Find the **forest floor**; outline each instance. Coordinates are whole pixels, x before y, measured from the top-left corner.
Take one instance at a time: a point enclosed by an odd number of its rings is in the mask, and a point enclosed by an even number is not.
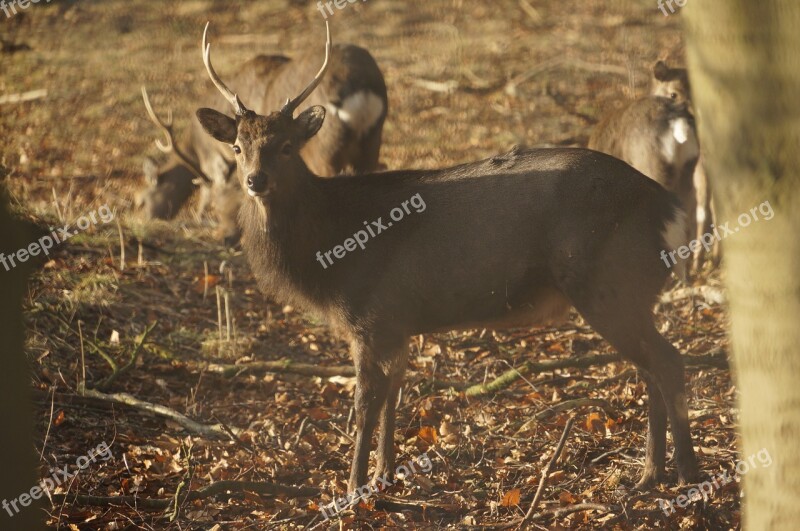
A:
[[[68,1],[34,4],[11,19],[0,18],[0,96],[46,89],[46,97],[2,105],[0,158],[14,205],[19,214],[41,225],[60,226],[109,205],[116,219],[97,223],[56,249],[32,279],[26,300],[27,350],[36,401],[37,440],[43,478],[51,467],[72,466],[97,445],[108,444],[110,459],[93,462],[46,502],[48,524],[55,529],[277,529],[306,528],[501,529],[524,515],[569,418],[576,420],[549,475],[534,525],[551,529],[736,529],[741,525],[738,481],[667,515],[659,503],[688,492],[675,484],[675,468],[669,460],[670,482],[644,493],[633,488],[643,463],[647,405],[644,383],[626,362],[534,368],[525,362],[565,362],[614,352],[578,318],[559,328],[458,332],[414,338],[395,434],[398,465],[427,456],[431,462],[356,508],[323,523],[319,507],[344,494],[353,444],[353,386],[346,345],[297,309],[263,299],[240,252],[226,249],[215,239],[213,221],[186,211],[174,223],[142,223],[133,206],[144,154],[156,156],[154,128],[144,115],[139,88],[144,83],[159,106],[174,108],[178,129],[183,128],[207,82],[199,53],[202,25],[211,19],[218,37],[214,61],[223,77],[255,53],[294,53],[323,44],[322,17],[312,1]],[[430,168],[478,159],[520,144],[584,145],[594,122],[611,107],[647,90],[650,66],[660,57],[680,57],[680,15],[665,17],[652,2],[580,0],[501,0],[492,2],[371,0],[348,6],[331,17],[335,41],[360,43],[373,53],[387,78],[390,102],[381,160],[390,168]],[[714,363],[689,363],[687,380],[693,440],[705,475],[732,472],[737,460],[735,389],[725,362],[727,317],[725,305],[688,295],[656,306],[659,330],[687,356],[713,357]],[[170,408],[205,426],[218,425],[211,433],[87,392],[99,388]],[[262,484],[190,501],[184,495],[224,480]],[[505,387],[475,396],[467,387],[491,381],[515,367],[525,375]],[[693,285],[720,288],[720,272],[702,272]],[[331,376],[302,374],[282,361],[330,369]],[[262,489],[266,482],[312,490],[272,495]],[[147,500],[178,500],[167,512]]]

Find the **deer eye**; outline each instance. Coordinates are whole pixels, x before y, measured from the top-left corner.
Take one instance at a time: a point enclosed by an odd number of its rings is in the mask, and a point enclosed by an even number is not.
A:
[[[241,148],[237,145],[233,145],[232,148],[235,154],[241,154]]]
[[[280,153],[285,156],[291,155],[292,151],[292,146],[291,142],[287,141],[281,146]]]
[[[671,98],[673,99],[677,99],[678,95],[676,92],[672,92],[670,95]]]

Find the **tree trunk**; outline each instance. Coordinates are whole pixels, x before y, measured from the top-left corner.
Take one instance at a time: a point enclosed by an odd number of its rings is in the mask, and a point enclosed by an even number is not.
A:
[[[800,3],[796,0],[688,0],[684,13],[686,20],[688,61],[701,140],[719,216],[718,229],[727,220],[733,233],[724,239],[724,272],[729,290],[734,378],[740,391],[742,449],[739,458],[745,460],[760,451],[774,460],[770,466],[756,458],[744,476],[744,529],[795,530],[800,518],[800,329]],[[759,219],[744,227],[744,213],[752,219],[756,213]]]
[[[0,356],[0,449],[0,529],[38,530],[43,528],[44,514],[41,509],[42,501],[32,501],[29,497],[22,499],[29,504],[25,506],[18,502],[19,495],[29,496],[31,489],[39,482],[35,475],[36,459],[32,437],[33,424],[30,401],[30,376],[23,349],[24,335],[21,308],[22,297],[26,292],[26,279],[28,267],[6,268],[0,264]],[[0,183],[0,252],[7,256],[28,245],[32,238],[7,214],[5,193]],[[17,504],[18,513],[14,509],[13,502]],[[0,165],[0,179],[4,170]]]

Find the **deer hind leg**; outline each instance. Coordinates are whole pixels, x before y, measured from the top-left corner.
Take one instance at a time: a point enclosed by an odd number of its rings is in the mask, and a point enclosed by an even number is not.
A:
[[[684,364],[679,351],[653,328],[643,342],[643,346],[651,360],[652,372],[663,397],[669,419],[673,441],[675,448],[675,460],[677,465],[679,477],[682,482],[690,483],[696,481],[699,475],[699,471],[690,433],[685,385],[685,375]]]
[[[649,486],[662,478],[665,464],[667,417],[670,422],[681,480],[689,481],[695,477],[697,469],[689,429],[682,359],[678,351],[657,332],[653,322],[651,305],[664,281],[664,273],[658,270],[659,265],[621,268],[613,256],[625,256],[625,230],[621,230],[621,238],[610,241],[605,250],[607,256],[600,256],[583,271],[577,271],[564,282],[563,290],[590,325],[626,359],[637,367],[646,383],[649,396],[648,433],[644,471],[639,483],[642,487]],[[628,262],[636,263],[643,257],[631,256]]]
[[[648,310],[643,308],[633,314],[625,309],[631,307],[622,302],[606,308],[576,303],[576,307],[593,328],[611,344],[623,357],[636,365],[646,383],[649,397],[648,432],[644,472],[636,486],[646,488],[663,479],[666,449],[666,429],[668,417],[675,447],[675,454],[680,480],[687,482],[695,481],[698,471],[689,428],[688,409],[685,390],[683,361],[677,350],[658,333],[653,324]]]

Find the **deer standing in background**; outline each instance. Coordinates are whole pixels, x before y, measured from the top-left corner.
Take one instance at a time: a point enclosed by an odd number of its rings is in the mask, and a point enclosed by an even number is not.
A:
[[[690,85],[687,70],[683,68],[672,68],[663,61],[658,61],[654,67],[651,88],[651,94],[670,98],[679,103],[687,103],[692,113]],[[696,196],[696,227],[695,238],[700,241],[704,233],[711,232],[716,216],[708,179],[705,171],[701,152],[692,178]],[[699,270],[702,265],[704,247],[699,247],[693,258],[693,270]],[[719,241],[714,239],[712,254],[712,262],[715,266],[719,262],[720,250]]]
[[[357,433],[348,486],[351,492],[366,484],[373,431],[378,427],[377,477],[391,477],[394,469],[395,407],[407,365],[409,338],[417,334],[486,327],[530,326],[562,320],[574,306],[592,327],[638,368],[650,395],[645,467],[639,485],[645,487],[664,479],[667,419],[671,427],[679,476],[687,482],[697,478],[698,469],[690,435],[682,358],[677,349],[658,333],[653,321],[652,308],[670,272],[660,258],[660,251],[673,248],[683,241],[685,214],[671,193],[615,157],[585,149],[518,149],[488,159],[444,169],[399,171],[324,180],[311,171],[301,155],[304,145],[322,129],[327,109],[319,104],[293,114],[322,81],[330,63],[330,31],[322,69],[299,95],[266,116],[252,111],[219,77],[212,66],[206,28],[203,38],[204,62],[210,78],[235,111],[235,119],[213,109],[201,108],[196,113],[205,131],[234,152],[244,201],[240,218],[245,251],[261,291],[282,302],[301,306],[324,320],[349,341],[356,371],[355,412]],[[365,226],[369,219],[378,234],[367,246],[322,269],[315,256]],[[390,225],[387,213],[417,194],[427,204],[424,212]]]
[[[694,213],[697,209],[697,200],[693,177],[699,156],[699,146],[694,118],[689,109],[685,70],[683,76],[668,69],[663,62],[659,62],[654,69],[655,79],[653,94],[640,98],[609,114],[595,127],[589,140],[588,147],[620,158],[678,196],[686,213]],[[688,225],[685,241],[692,239],[696,232],[693,218]]]
[[[350,44],[334,46],[331,52],[331,74],[306,105],[323,105],[329,112],[329,118],[317,136],[304,147],[301,154],[307,165],[320,175],[335,176],[343,173],[366,173],[378,170],[383,125],[388,111],[387,89],[381,71],[367,50]],[[241,188],[233,177],[236,162],[230,151],[205,134],[196,119],[192,119],[191,129],[181,142],[175,142],[171,127],[171,115],[165,124],[156,115],[143,90],[148,116],[166,136],[167,142],[157,144],[162,151],[173,153],[172,159],[158,170],[152,159],[145,159],[144,171],[148,185],[138,201],[149,218],[172,219],[201,183],[200,212],[210,203],[218,215],[222,236],[228,246],[239,240],[239,228],[236,220],[241,202]],[[301,90],[300,82],[314,73],[314,58],[309,54],[291,60],[282,56],[258,56],[244,64],[234,76],[241,95],[262,112],[281,105],[288,95]],[[222,111],[227,104],[214,88],[203,100],[208,105]]]

